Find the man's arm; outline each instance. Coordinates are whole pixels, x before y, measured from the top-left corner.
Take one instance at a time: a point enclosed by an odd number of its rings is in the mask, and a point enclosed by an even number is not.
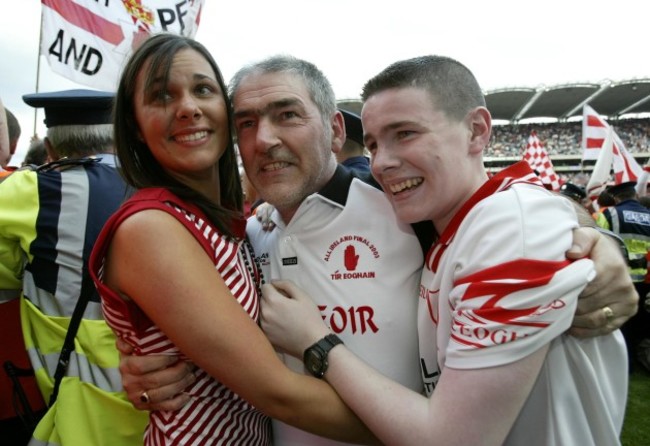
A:
[[[122,378],[122,383],[129,400],[139,410],[180,410],[189,400],[189,396],[182,391],[196,380],[194,373],[195,367],[192,363],[185,361],[179,361],[178,356],[162,355],[153,355],[144,357],[132,356],[133,347],[118,338],[116,345],[120,353],[120,364],[119,368]],[[150,402],[141,401],[141,395],[146,391]]]
[[[616,239],[600,233],[594,228],[582,227],[573,231],[573,245],[567,253],[567,258],[576,259],[589,256],[594,262],[597,274],[596,278],[588,285],[579,297],[576,313],[569,333],[578,337],[590,337],[607,334],[621,327],[623,323],[636,313],[639,297],[635,289],[628,270],[626,261],[623,257]]]

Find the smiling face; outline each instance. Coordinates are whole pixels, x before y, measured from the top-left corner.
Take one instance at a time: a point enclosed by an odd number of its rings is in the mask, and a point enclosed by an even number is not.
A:
[[[344,137],[343,118],[339,112],[324,119],[311,98],[303,80],[299,76],[287,72],[249,73],[239,84],[233,98],[233,104],[239,149],[246,172],[251,182],[262,198],[276,207],[287,223],[300,204],[307,196],[320,190],[332,176],[336,167],[334,153],[340,150]]]
[[[219,197],[219,184],[218,161],[226,149],[229,138],[227,111],[224,93],[219,86],[215,73],[206,59],[198,52],[192,49],[182,49],[175,55],[171,66],[167,86],[161,76],[155,81],[152,89],[146,89],[145,85],[149,64],[145,64],[137,77],[133,102],[139,133],[153,155],[168,174],[185,184],[204,192],[209,197]]]
[[[487,179],[482,163],[482,151],[489,139],[489,115],[485,109],[480,107],[472,111],[461,121],[451,119],[442,111],[437,109],[431,96],[423,89],[412,87],[385,89],[367,98],[362,111],[365,143],[371,154],[371,166],[373,175],[381,185],[400,219],[409,223],[427,220],[432,221],[440,234],[461,206]]]

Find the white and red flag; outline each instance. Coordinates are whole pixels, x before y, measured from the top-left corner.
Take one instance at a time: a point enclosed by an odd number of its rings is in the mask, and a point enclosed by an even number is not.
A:
[[[610,126],[592,107],[586,104],[583,108],[582,135],[582,147],[583,151],[582,160],[597,160],[607,134],[607,131]],[[619,136],[614,132],[613,139],[614,143],[619,147],[625,147]]]
[[[606,187],[610,181],[613,161],[613,132],[612,128],[608,126],[602,145],[602,149],[599,151],[597,160],[594,166],[589,180],[586,187],[586,193],[590,200],[595,204],[599,195]]]
[[[615,184],[639,180],[643,173],[643,169],[625,147],[622,141],[611,126],[598,115],[593,108],[585,105],[583,113],[583,160],[588,159],[596,153],[596,163],[587,186],[587,193],[591,197],[597,196],[609,180],[611,171],[613,170]],[[589,157],[585,154],[589,151]],[[596,148],[597,143],[600,147]]]
[[[640,176],[643,174],[643,169],[632,155],[626,150],[624,146],[616,143],[616,134],[612,128],[612,132],[615,137],[612,145],[613,159],[612,157],[614,175],[616,184],[632,181],[638,181]]]
[[[555,191],[559,190],[561,185],[559,177],[554,170],[552,163],[548,154],[542,145],[535,131],[532,131],[529,137],[527,147],[525,152],[523,158],[536,173],[543,183]]]
[[[638,180],[635,189],[637,193],[640,197],[648,195],[648,185],[650,185],[650,165],[647,164],[643,166],[643,171]]]
[[[40,53],[44,55],[53,71],[75,82],[95,88],[112,91],[116,89],[121,70],[126,59],[143,38],[149,34],[165,31],[194,38],[199,24],[203,0],[42,0],[42,35]]]

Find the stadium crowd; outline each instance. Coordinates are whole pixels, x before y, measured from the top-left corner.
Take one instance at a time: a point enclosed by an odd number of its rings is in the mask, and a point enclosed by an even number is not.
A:
[[[581,155],[582,121],[559,123],[539,123],[508,125],[494,125],[492,139],[486,153],[486,157],[516,157],[522,155],[526,147],[528,138],[533,130],[535,131],[551,157],[555,155]],[[650,145],[650,117],[641,119],[625,119],[613,123],[614,130],[620,137],[630,153],[639,153],[648,152]]]

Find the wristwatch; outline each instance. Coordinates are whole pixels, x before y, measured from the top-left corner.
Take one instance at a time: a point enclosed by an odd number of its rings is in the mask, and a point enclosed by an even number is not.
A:
[[[334,334],[329,334],[305,350],[303,357],[303,361],[306,368],[311,374],[319,379],[323,377],[328,367],[327,357],[330,350],[337,345],[344,343],[339,337]]]

